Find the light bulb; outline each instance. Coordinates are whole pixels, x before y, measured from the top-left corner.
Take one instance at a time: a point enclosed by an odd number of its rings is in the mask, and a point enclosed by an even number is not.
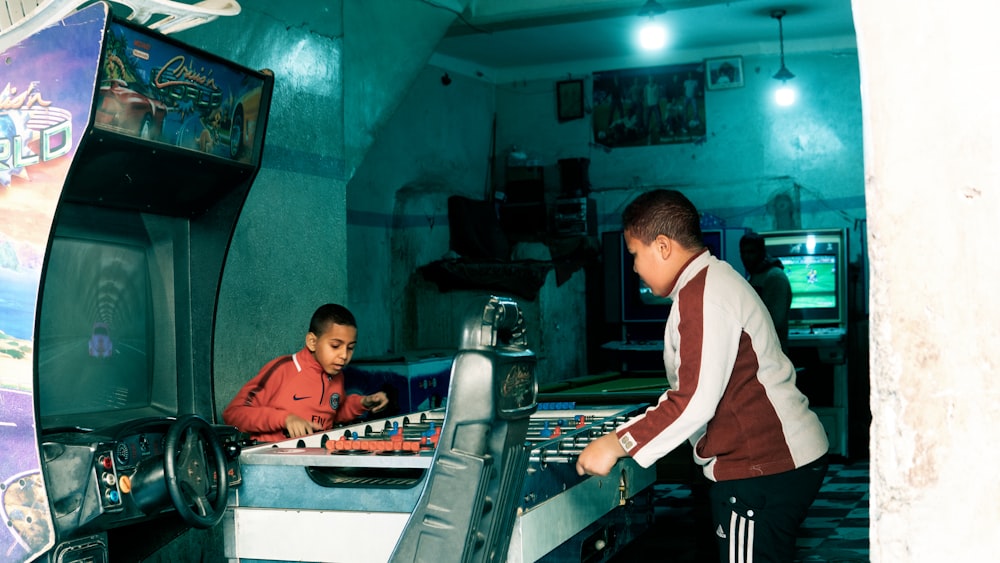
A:
[[[775,91],[775,101],[779,106],[786,107],[794,104],[796,100],[796,93],[795,89],[787,85],[784,84]]]
[[[666,31],[663,25],[656,22],[651,20],[640,29],[639,36],[640,44],[644,50],[658,50],[663,48],[666,43]]]

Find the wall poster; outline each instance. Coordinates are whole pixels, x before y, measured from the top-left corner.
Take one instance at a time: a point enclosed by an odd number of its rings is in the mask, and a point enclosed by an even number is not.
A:
[[[597,72],[593,74],[592,125],[595,142],[610,148],[698,142],[703,141],[706,134],[704,64],[694,63]]]

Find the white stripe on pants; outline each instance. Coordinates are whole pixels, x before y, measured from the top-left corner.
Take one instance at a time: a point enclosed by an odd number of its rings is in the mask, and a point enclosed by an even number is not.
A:
[[[730,563],[753,563],[754,521],[741,515],[734,511],[731,513],[729,529],[729,559]]]

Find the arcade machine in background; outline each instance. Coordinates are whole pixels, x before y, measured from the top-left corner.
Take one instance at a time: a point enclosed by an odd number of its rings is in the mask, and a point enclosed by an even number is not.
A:
[[[634,270],[633,259],[627,248],[622,231],[610,231],[602,234],[603,276],[603,291],[600,298],[604,305],[603,316],[595,326],[604,326],[607,330],[599,335],[597,357],[591,357],[591,365],[600,366],[628,377],[663,377],[662,351],[663,347],[663,329],[670,310],[670,300],[653,294]],[[708,221],[710,215],[703,217],[703,241],[714,256],[729,263],[737,272],[744,272],[739,253],[739,241],[746,229],[726,227],[718,221]]]

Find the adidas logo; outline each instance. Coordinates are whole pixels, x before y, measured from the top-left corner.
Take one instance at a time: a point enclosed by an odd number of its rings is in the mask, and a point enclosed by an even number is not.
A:
[[[720,523],[716,531],[716,535],[720,538],[725,539],[727,538],[726,533]]]

